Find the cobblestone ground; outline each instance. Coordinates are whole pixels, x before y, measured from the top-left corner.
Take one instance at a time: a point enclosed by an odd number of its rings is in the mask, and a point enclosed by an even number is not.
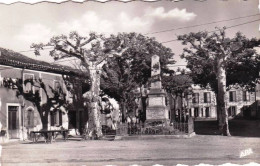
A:
[[[198,135],[187,139],[165,139],[143,140],[112,141],[98,140],[88,141],[70,140],[66,142],[59,140],[51,144],[40,143],[32,144],[29,142],[20,142],[2,145],[2,166],[15,165],[15,166],[24,165],[28,166],[31,165],[67,165],[90,166],[95,165],[99,166],[108,165],[126,166],[135,164],[144,166],[157,164],[164,165],[175,165],[179,163],[191,165],[202,163],[218,165],[226,163],[245,164],[251,162],[260,163],[260,138],[256,137],[228,137],[209,135]],[[240,158],[241,153],[246,155]]]

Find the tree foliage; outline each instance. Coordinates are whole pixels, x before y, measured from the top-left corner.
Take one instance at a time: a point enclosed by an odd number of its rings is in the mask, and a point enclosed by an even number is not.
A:
[[[132,33],[120,33],[117,35],[111,35],[107,37],[102,36],[95,33],[91,33],[87,36],[83,36],[76,32],[71,32],[67,37],[66,35],[54,36],[47,44],[32,44],[32,48],[35,48],[35,55],[40,55],[40,50],[44,49],[44,47],[50,46],[54,49],[51,49],[50,54],[55,60],[67,58],[75,58],[79,60],[81,64],[90,74],[92,84],[91,89],[91,98],[92,104],[91,108],[93,110],[93,117],[95,125],[100,136],[102,135],[100,127],[100,115],[99,117],[100,110],[97,103],[100,99],[99,98],[100,92],[99,94],[100,73],[99,69],[107,62],[112,64],[104,67],[105,74],[102,77],[104,85],[105,83],[103,90],[111,96],[121,100],[122,96],[124,102],[126,99],[126,94],[134,87],[138,85],[145,84],[150,76],[150,70],[151,56],[155,54],[159,55],[161,58],[160,60],[163,72],[169,71],[166,65],[169,64],[173,54],[170,49],[165,47],[154,39],[146,37],[140,34]]]
[[[126,102],[127,110],[131,110],[135,108],[135,102],[133,101],[134,97],[133,90],[140,87],[148,82],[148,81],[151,76],[151,57],[156,54],[160,56],[160,63],[162,67],[162,72],[168,72],[170,71],[167,66],[167,64],[172,64],[175,62],[171,59],[173,58],[173,54],[169,48],[165,47],[153,38],[146,37],[140,34],[134,33],[120,33],[116,36],[112,35],[106,39],[104,45],[109,49],[118,50],[124,49],[121,55],[117,55],[109,59],[106,65],[104,65],[102,74],[101,79],[101,88],[105,93],[114,98],[122,104]]]
[[[24,80],[19,78],[15,79],[7,78],[4,80],[6,80],[5,87],[10,89],[11,88],[16,87],[16,95],[17,97],[21,96],[26,100],[32,103],[37,109],[39,113],[43,127],[46,131],[49,122],[48,121],[48,117],[51,110],[52,107],[54,112],[55,111],[56,111],[62,107],[67,108],[68,104],[66,100],[66,94],[63,89],[62,86],[57,87],[57,89],[55,89],[51,86],[46,86],[46,85],[42,79],[28,79]],[[38,89],[34,91],[32,90],[28,91],[28,92],[24,90],[24,85],[29,84],[33,87],[37,88]],[[39,89],[42,89],[43,93],[46,97],[46,102],[42,103],[42,99],[40,95]]]
[[[188,63],[186,68],[189,68],[191,72],[191,76],[194,82],[195,83],[200,85],[203,87],[207,87],[209,83],[211,87],[217,94],[217,72],[218,68],[217,63],[217,59],[220,57],[224,59],[224,67],[227,73],[227,88],[231,85],[238,84],[251,90],[256,86],[256,80],[259,76],[260,64],[260,57],[254,48],[259,45],[259,41],[255,38],[249,39],[241,33],[239,31],[232,39],[226,36],[225,28],[218,31],[211,34],[207,32],[190,33],[185,35],[178,36],[178,39],[181,40],[183,45],[188,45],[189,47],[184,48],[181,57],[186,59]]]
[[[230,38],[226,35],[225,28],[219,29],[215,32],[211,33],[207,32],[190,33],[185,35],[178,36],[178,39],[181,40],[183,45],[188,45],[189,47],[184,48],[183,51],[182,58],[185,58],[188,62],[187,66],[191,71],[191,75],[195,84],[198,84],[203,87],[210,85],[217,95],[217,111],[220,129],[222,134],[229,136],[228,117],[226,101],[227,97],[226,90],[233,85],[237,84],[247,89],[252,90],[256,85],[257,80],[259,76],[260,62],[260,55],[255,52],[254,47],[259,45],[259,41],[255,38],[249,39],[239,32],[232,38]]]
[[[192,79],[189,74],[181,74],[179,75],[167,76],[163,76],[162,79],[162,85],[166,90],[167,92],[172,94],[179,95],[184,93],[186,94],[191,93],[189,89],[192,85],[193,83]]]

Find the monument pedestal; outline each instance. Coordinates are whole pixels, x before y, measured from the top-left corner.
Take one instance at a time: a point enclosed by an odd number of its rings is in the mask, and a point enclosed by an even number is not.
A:
[[[148,106],[146,109],[146,119],[145,124],[147,125],[153,123],[161,123],[167,126],[168,126],[170,122],[169,115],[169,111],[167,107],[165,102],[166,98],[166,94],[163,89],[160,89],[152,88],[148,94]]]
[[[152,69],[151,74],[151,82],[150,89],[148,95],[148,101],[146,111],[145,132],[153,134],[168,134],[173,132],[171,127],[170,126],[170,122],[168,106],[167,108],[166,103],[166,93],[162,88],[161,78],[160,75],[161,71],[160,66],[159,56],[155,55],[153,57],[152,55],[151,66]]]

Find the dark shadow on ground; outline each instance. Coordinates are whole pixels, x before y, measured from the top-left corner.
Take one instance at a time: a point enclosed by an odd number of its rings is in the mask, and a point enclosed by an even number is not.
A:
[[[229,120],[229,126],[230,132],[232,136],[251,137],[260,137],[260,120],[254,120],[236,119],[231,119],[233,120]],[[220,135],[220,133],[218,129],[218,124],[216,120],[206,120],[208,121],[202,120],[195,120],[194,125],[194,130],[196,134],[201,135]]]
[[[46,141],[31,142],[33,141],[29,142],[23,142],[20,144],[48,144],[44,142]]]

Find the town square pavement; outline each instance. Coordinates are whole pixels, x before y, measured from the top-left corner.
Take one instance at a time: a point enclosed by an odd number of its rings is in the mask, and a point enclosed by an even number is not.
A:
[[[3,166],[13,165],[18,166],[23,165],[27,166],[34,165],[60,165],[95,166],[115,165],[117,166],[140,165],[144,166],[149,165],[172,165],[181,164],[194,165],[202,163],[218,165],[226,163],[241,164],[247,164],[251,162],[260,163],[260,137],[243,137],[239,136],[225,137],[217,135],[197,135],[191,138],[181,139],[176,138],[172,139],[127,140],[110,141],[106,140],[94,140],[82,141],[79,139],[72,139],[67,141],[59,140],[50,144],[46,144],[43,142],[33,144],[29,141],[23,142],[17,142],[5,144],[2,145],[2,151],[1,162]]]

